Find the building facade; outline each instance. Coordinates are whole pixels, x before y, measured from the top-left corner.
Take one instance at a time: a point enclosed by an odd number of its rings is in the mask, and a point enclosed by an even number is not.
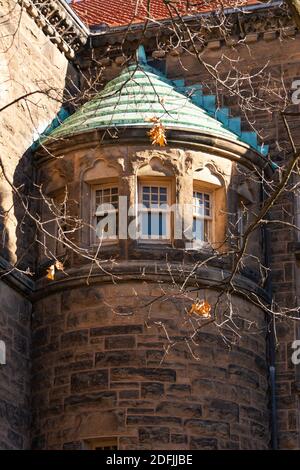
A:
[[[141,46],[141,28],[127,34],[125,46],[122,28],[88,29],[64,2],[51,2],[52,23],[48,24],[49,12],[30,2],[23,6],[20,41],[11,61],[5,53],[2,62],[11,82],[18,82],[13,76],[15,55],[27,52],[34,62],[26,61],[26,93],[45,80],[48,87],[41,104],[33,103],[36,116],[20,102],[3,110],[2,152],[9,161],[1,192],[3,213],[14,203],[17,210],[3,224],[5,247],[1,261],[3,267],[0,339],[6,343],[6,364],[0,366],[1,448],[66,449],[242,449],[299,448],[299,371],[291,361],[292,343],[297,337],[297,323],[286,319],[275,323],[279,345],[275,350],[272,321],[260,306],[275,301],[290,309],[297,305],[297,231],[287,227],[271,230],[257,229],[249,239],[249,261],[239,274],[235,290],[220,297],[225,279],[229,278],[235,262],[230,249],[240,242],[246,225],[260,208],[267,191],[263,180],[252,176],[256,172],[268,180],[276,173],[276,166],[288,152],[284,124],[266,112],[256,111],[256,119],[264,129],[263,139],[247,127],[236,99],[222,95],[221,107],[209,89],[211,79],[196,59],[178,47],[164,51],[156,47],[157,39],[169,35],[164,28],[149,30]],[[288,88],[299,73],[299,36],[287,11],[274,7],[250,9],[247,18],[231,31],[231,44],[216,36],[208,39],[205,51],[208,62],[238,49],[244,67],[252,71],[267,63],[270,71],[280,71]],[[16,188],[21,186],[34,196],[41,187],[43,197],[29,202],[46,226],[43,237],[34,233],[34,223],[24,223]],[[79,110],[62,112],[49,89],[74,97],[81,91]],[[273,206],[271,217],[280,218],[297,213],[296,194]],[[110,234],[101,212],[97,206],[105,202],[118,211],[111,228],[122,228],[117,234]],[[182,218],[192,234],[178,233],[175,214],[167,209],[174,205],[191,208]],[[234,334],[221,326],[228,308],[236,313]],[[101,91],[83,94],[93,80],[98,70],[102,71]],[[152,145],[149,134],[153,130],[167,134],[164,146]],[[270,264],[273,283],[261,281],[260,265]],[[21,93],[10,87],[5,96],[7,104]],[[239,208],[246,205],[251,216],[246,222]],[[53,267],[53,260],[62,262],[63,269]],[[17,270],[9,267],[21,258]],[[126,217],[126,234],[121,232]],[[61,240],[57,233],[69,234]],[[30,36],[37,48],[30,47]],[[34,275],[25,274],[28,266]]]

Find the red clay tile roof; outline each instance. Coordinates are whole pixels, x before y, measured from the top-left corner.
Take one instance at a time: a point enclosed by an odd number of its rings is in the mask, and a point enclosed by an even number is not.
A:
[[[70,5],[84,23],[90,26],[104,24],[111,26],[125,26],[132,22],[135,23],[143,23],[147,17],[158,20],[170,18],[168,10],[163,0],[150,0],[150,15],[147,14],[147,8],[148,0],[72,0]],[[237,7],[262,3],[255,0],[177,0],[176,5],[182,15],[192,15],[196,13],[211,11],[217,8],[228,7]]]

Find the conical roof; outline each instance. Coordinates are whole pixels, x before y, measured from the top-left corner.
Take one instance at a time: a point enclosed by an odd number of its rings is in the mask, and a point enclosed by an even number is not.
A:
[[[191,87],[184,87],[184,80],[172,81],[145,63],[139,63],[125,68],[118,77],[108,82],[104,89],[95,96],[49,134],[54,139],[69,137],[98,129],[152,127],[151,119],[155,117],[159,119],[166,129],[178,129],[202,133],[235,141],[242,141],[266,155],[268,148],[258,146],[256,134],[252,132],[241,132],[241,118],[230,118],[228,108],[215,109],[215,95],[203,95],[201,85],[195,85]]]

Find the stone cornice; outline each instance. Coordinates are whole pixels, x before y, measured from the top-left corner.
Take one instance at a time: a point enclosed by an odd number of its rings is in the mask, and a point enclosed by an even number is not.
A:
[[[50,39],[67,58],[72,60],[75,56],[75,53],[86,43],[89,33],[87,28],[73,12],[63,0],[18,0],[19,5],[26,9],[27,13],[33,18],[35,22]]]
[[[246,43],[251,43],[261,39],[268,41],[280,36],[285,37],[294,36],[297,31],[295,23],[286,6],[278,5],[278,1],[275,5],[262,5],[258,8],[253,8],[246,12],[236,12],[229,11],[227,15],[226,26],[226,37],[222,31],[218,28],[211,28],[211,31],[205,31],[204,38],[208,47],[217,49],[223,46],[230,46],[242,41]],[[169,20],[163,20],[155,24],[148,26],[146,33],[143,29],[144,24],[137,24],[126,27],[110,28],[98,31],[94,28],[94,33],[91,37],[91,41],[92,47],[99,48],[110,46],[116,47],[124,41],[124,33],[126,30],[126,39],[129,50],[131,43],[133,51],[140,41],[151,43],[151,39],[166,38],[175,33]],[[184,20],[189,26],[192,31],[195,26],[195,32],[199,30],[199,20],[200,14],[196,16],[186,17]],[[153,52],[154,57],[157,52],[161,54],[166,53],[163,50]],[[177,47],[176,55],[181,54]],[[162,54],[158,57],[162,58]]]
[[[124,261],[120,261],[111,265],[108,262],[104,263],[105,270],[101,272],[90,274],[90,264],[67,270],[67,276],[59,274],[55,281],[50,282],[44,277],[37,280],[34,280],[14,269],[5,259],[0,256],[0,281],[4,282],[30,300],[35,301],[45,296],[54,294],[65,289],[73,289],[87,284],[87,278],[89,278],[89,284],[101,284],[111,283],[116,276],[120,283],[133,281],[138,282],[145,282],[153,283],[157,282],[170,283],[170,266],[172,269],[174,278],[180,280],[183,276],[187,276],[194,268],[194,263],[188,263],[184,265],[180,262],[174,262],[167,264],[163,261],[138,260]],[[204,286],[209,286],[218,290],[221,288],[222,282],[230,273],[230,271],[211,266],[207,266],[204,268],[198,268],[187,284],[187,287]],[[236,279],[236,283],[237,295],[240,295],[253,293],[265,301],[270,302],[266,291],[246,276],[241,274]]]
[[[0,281],[4,282],[24,296],[29,297],[31,296],[35,289],[35,283],[32,279],[13,268],[13,266],[2,257],[0,255]]]
[[[36,282],[36,288],[32,298],[34,302],[46,296],[69,289],[76,289],[87,284],[87,277],[89,280],[89,285],[108,284],[112,283],[115,278],[115,283],[134,282],[162,283],[171,284],[170,272],[170,268],[172,273],[172,278],[178,281],[185,279],[191,272],[194,268],[193,264],[183,266],[182,263],[175,262],[166,264],[164,261],[144,261],[132,260],[130,261],[120,261],[111,265],[108,263],[103,265],[106,271],[99,270],[90,274],[90,266],[86,265],[78,268],[74,268],[67,270],[67,276],[63,274],[59,274],[55,280],[50,282],[46,279],[42,278]],[[209,266],[197,269],[187,282],[185,287],[201,288],[209,286],[209,288],[218,290],[222,289],[222,282],[231,273],[229,271]],[[253,294],[267,302],[271,302],[266,291],[248,278],[242,275],[238,275],[235,282],[236,290],[236,295],[245,295],[250,298]]]
[[[231,141],[228,139],[189,130],[171,129],[167,129],[167,134],[168,146],[178,148],[203,151],[209,153],[237,162],[251,169],[258,167],[265,170],[267,175],[271,176],[273,171],[271,161],[261,155],[244,143],[240,141]],[[64,153],[84,148],[89,149],[102,145],[125,145],[132,146],[141,145],[149,147],[149,138],[147,134],[150,128],[131,128],[120,128],[112,135],[105,130],[93,130],[72,136],[68,138],[54,139],[43,144],[47,147],[47,152],[42,146],[37,150],[35,156],[35,164],[39,166],[52,159],[54,155],[59,155],[63,151]]]

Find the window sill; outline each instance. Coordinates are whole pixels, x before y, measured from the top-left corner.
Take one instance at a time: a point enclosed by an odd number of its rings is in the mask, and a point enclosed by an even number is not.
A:
[[[100,244],[101,248],[107,246],[117,245],[119,243],[119,239],[114,239],[116,240],[106,240],[101,242]],[[91,243],[91,245],[90,245],[93,249],[97,249],[99,247],[99,243]]]
[[[142,239],[138,239],[137,242],[139,244],[145,244],[145,245],[149,244],[153,245],[154,244],[163,244],[163,245],[167,244],[171,245],[171,240],[169,239],[146,239],[140,238]]]
[[[209,242],[186,242],[185,246],[185,250],[190,251],[196,251],[213,252],[215,251]]]
[[[150,249],[148,250],[155,248],[173,248],[172,244],[170,240],[137,240],[136,246],[140,249]]]
[[[119,248],[119,240],[115,240],[117,241],[114,241],[102,243],[100,247],[98,246],[100,245],[94,244],[90,245],[91,252],[95,254],[98,250],[99,253],[101,253],[109,251],[117,251]]]

